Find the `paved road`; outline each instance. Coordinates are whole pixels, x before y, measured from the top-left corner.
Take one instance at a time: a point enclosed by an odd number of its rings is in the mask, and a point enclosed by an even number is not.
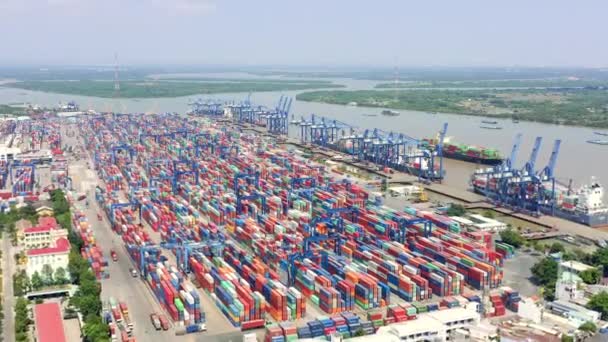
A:
[[[12,248],[8,234],[4,234],[2,241],[3,249],[3,295],[3,308],[4,312],[3,333],[3,341],[14,341],[14,319],[13,312],[15,303],[15,299],[13,293],[13,286],[12,282],[13,266],[14,259],[11,253]]]
[[[82,206],[93,231],[98,245],[102,249],[104,256],[108,258],[109,262],[108,270],[110,275],[109,279],[103,279],[101,297],[103,301],[113,297],[119,300],[125,301],[128,307],[131,319],[134,323],[134,335],[137,341],[175,341],[174,330],[164,331],[156,331],[152,326],[149,318],[150,312],[161,312],[161,307],[155,299],[151,291],[141,279],[131,277],[129,269],[134,267],[121,239],[111,229],[105,218],[102,222],[98,221],[96,214],[101,210],[93,198],[88,198],[90,206],[87,210],[82,202],[77,205]],[[95,186],[99,181],[95,173],[86,167],[86,160],[70,161],[69,172],[73,180],[73,186],[76,191],[88,191],[93,197]],[[112,262],[110,256],[110,249],[116,250],[118,257],[118,262]],[[76,138],[68,137],[63,134],[68,145],[77,145]]]

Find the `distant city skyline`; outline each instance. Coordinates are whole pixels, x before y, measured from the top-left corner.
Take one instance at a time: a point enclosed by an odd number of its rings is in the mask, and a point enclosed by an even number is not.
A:
[[[599,0],[575,2],[563,0],[515,0],[500,2],[481,0],[438,1],[377,0],[292,1],[264,0],[249,1],[229,0],[0,0],[0,31],[3,47],[0,57],[0,65],[113,65],[116,52],[122,65],[315,66],[319,67],[360,66],[389,67],[396,65],[404,67],[440,66],[445,67],[494,66],[509,67],[608,67],[608,47],[603,40],[608,28],[604,23],[608,2]]]

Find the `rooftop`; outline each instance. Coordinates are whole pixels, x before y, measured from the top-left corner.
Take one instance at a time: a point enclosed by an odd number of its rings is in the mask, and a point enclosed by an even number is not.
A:
[[[39,217],[38,220],[38,224],[41,226],[55,227],[57,226],[57,222],[55,218],[53,217]]]
[[[27,228],[24,229],[24,233],[28,234],[34,233],[47,232],[53,229],[52,227],[48,226],[37,226],[33,227]]]
[[[65,238],[60,238],[55,241],[56,246],[52,247],[43,248],[37,249],[32,249],[27,251],[27,256],[33,256],[49,254],[56,254],[69,252],[70,246],[69,241]]]
[[[58,303],[45,303],[35,305],[34,310],[34,315],[37,339],[38,342],[64,342],[66,341],[60,308]]]
[[[586,270],[594,269],[595,267],[587,265],[583,263],[576,261],[571,260],[573,261],[564,261],[560,264],[563,268],[567,268],[573,270],[577,272],[582,272]]]
[[[471,310],[463,308],[455,308],[448,310],[442,310],[430,312],[428,315],[432,318],[442,323],[447,323],[456,321],[460,320],[471,319],[479,318],[479,314]]]
[[[392,324],[388,326],[380,328],[379,333],[389,333],[400,337],[414,335],[429,332],[440,331],[444,328],[442,324],[438,321],[427,314],[419,315],[415,321],[408,321],[401,323]]]

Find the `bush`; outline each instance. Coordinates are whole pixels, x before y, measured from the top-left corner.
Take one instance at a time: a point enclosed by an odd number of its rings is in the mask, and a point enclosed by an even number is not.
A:
[[[466,212],[466,210],[464,206],[460,204],[456,204],[452,203],[448,209],[447,211],[447,215],[450,216],[463,216]]]
[[[502,241],[503,242],[508,244],[516,248],[520,247],[525,243],[525,239],[515,230],[509,228],[499,233]]]
[[[594,333],[597,331],[597,327],[593,322],[589,321],[586,321],[588,322],[583,323],[578,329],[585,332]]]
[[[608,319],[608,293],[604,291],[592,296],[587,304],[587,308],[598,312],[602,314],[602,319]]]

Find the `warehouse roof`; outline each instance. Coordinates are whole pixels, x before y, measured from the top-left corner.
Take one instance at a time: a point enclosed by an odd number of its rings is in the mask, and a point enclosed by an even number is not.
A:
[[[455,321],[472,319],[479,318],[479,314],[472,310],[461,308],[454,308],[449,310],[442,310],[430,312],[428,315],[431,317],[444,324],[453,322]]]
[[[389,326],[381,328],[380,332],[393,334],[398,337],[403,337],[429,332],[437,332],[443,330],[443,326],[440,322],[426,314],[422,315],[419,315],[415,321],[409,321],[401,323],[392,324]]]
[[[573,270],[577,272],[582,272],[586,270],[594,269],[595,267],[587,265],[583,263],[576,261],[573,260],[569,261],[564,261],[560,263],[563,268],[567,268]]]
[[[58,303],[45,303],[35,305],[34,310],[34,315],[37,339],[38,342],[64,342],[66,341],[60,308]]]

